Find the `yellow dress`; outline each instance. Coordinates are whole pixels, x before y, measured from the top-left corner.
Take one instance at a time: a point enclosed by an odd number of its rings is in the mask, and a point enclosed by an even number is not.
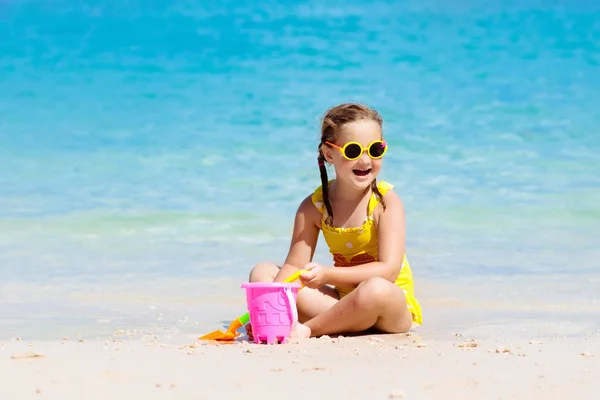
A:
[[[377,226],[376,228],[372,214],[379,201],[373,193],[369,201],[367,217],[364,223],[357,227],[343,228],[331,226],[326,223],[326,216],[327,212],[323,202],[322,188],[320,185],[314,192],[311,198],[313,204],[322,213],[321,228],[326,242],[333,257],[334,267],[349,267],[377,261],[378,253]],[[414,287],[411,268],[405,254],[402,266],[395,283],[404,291],[408,307],[412,314],[414,323],[422,324],[422,315],[420,305],[414,294]],[[382,196],[394,187],[390,184],[382,180],[377,186]],[[341,299],[355,288],[349,287],[335,287]]]

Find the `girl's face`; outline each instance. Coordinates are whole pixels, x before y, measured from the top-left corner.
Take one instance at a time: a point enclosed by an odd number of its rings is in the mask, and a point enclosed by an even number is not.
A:
[[[350,160],[346,159],[340,150],[330,145],[325,145],[322,148],[326,160],[333,165],[336,171],[336,179],[341,181],[345,184],[358,190],[363,190],[367,189],[380,172],[382,164],[382,158],[376,159],[369,157],[368,152],[364,151],[358,159],[354,160]],[[342,148],[347,142],[358,142],[363,148],[367,148],[373,141],[382,140],[382,132],[381,128],[377,122],[370,120],[361,120],[349,123],[343,126],[338,138],[334,144]]]

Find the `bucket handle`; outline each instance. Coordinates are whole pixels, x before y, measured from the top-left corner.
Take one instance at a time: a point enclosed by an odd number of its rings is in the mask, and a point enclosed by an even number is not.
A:
[[[298,320],[298,314],[295,300],[294,300],[291,289],[291,286],[287,285],[284,288],[287,306],[289,311],[291,311],[292,317],[292,324],[296,323]]]

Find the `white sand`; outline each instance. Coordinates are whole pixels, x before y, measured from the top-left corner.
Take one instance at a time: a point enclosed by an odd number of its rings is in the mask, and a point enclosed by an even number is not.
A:
[[[126,301],[117,290],[85,291],[89,304],[118,309],[124,315],[137,315],[138,321],[103,321],[96,326],[65,325],[65,319],[50,318],[45,325],[31,325],[38,314],[26,313],[29,323],[14,326],[13,332],[28,336],[18,342],[3,331],[0,337],[0,400],[25,399],[291,399],[352,399],[597,399],[600,392],[600,321],[594,297],[579,303],[559,290],[565,286],[538,286],[554,295],[551,299],[541,296],[535,285],[510,286],[454,285],[445,291],[443,286],[420,285],[426,325],[413,329],[410,335],[387,335],[310,339],[297,344],[257,345],[239,342],[231,345],[216,345],[195,341],[199,335],[224,327],[222,319],[238,316],[246,304],[238,283],[233,280],[208,287],[197,282],[176,285],[171,282],[164,286],[177,293],[156,297],[130,294],[137,302]],[[146,334],[147,330],[116,333],[112,327],[146,325],[154,319],[158,325],[153,334]],[[73,302],[70,306],[78,316],[102,318],[88,303]],[[70,340],[60,340],[65,331]],[[78,340],[80,333],[86,335],[83,342]]]
[[[39,342],[13,340],[0,342],[1,399],[232,399],[236,398],[285,399],[325,398],[338,399],[386,399],[390,398],[429,399],[597,399],[600,388],[600,337],[597,333],[575,338],[555,338],[542,341],[534,339],[512,339],[467,337],[453,334],[435,340],[419,337],[418,330],[408,335],[374,335],[353,337],[308,339],[295,344],[273,345],[258,345],[241,342],[229,345],[217,345],[194,341],[194,337],[182,334],[160,337],[149,335],[138,336],[121,332],[106,340],[82,341],[75,339]]]

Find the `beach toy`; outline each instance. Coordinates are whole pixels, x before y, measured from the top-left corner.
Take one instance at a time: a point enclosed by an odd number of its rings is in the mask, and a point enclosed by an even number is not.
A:
[[[267,344],[280,343],[284,343],[290,335],[293,323],[298,320],[298,315],[296,305],[296,296],[302,285],[298,284],[271,282],[267,283],[261,282],[254,282],[252,283],[245,283],[240,286],[246,290],[247,303],[249,311],[253,334],[255,343],[259,344],[265,341]]]
[[[241,335],[237,331],[238,329],[246,324],[250,321],[250,313],[248,312],[239,317],[232,321],[228,328],[226,332],[219,330],[214,331],[200,337],[199,340],[233,341],[237,336]],[[285,283],[289,283],[297,280],[301,273],[306,272],[303,270],[299,270],[284,280]]]
[[[214,331],[210,333],[200,337],[199,340],[207,340],[228,341],[232,341],[241,334],[236,331],[250,321],[250,317],[248,312],[232,321],[228,328],[226,332],[219,330]]]

